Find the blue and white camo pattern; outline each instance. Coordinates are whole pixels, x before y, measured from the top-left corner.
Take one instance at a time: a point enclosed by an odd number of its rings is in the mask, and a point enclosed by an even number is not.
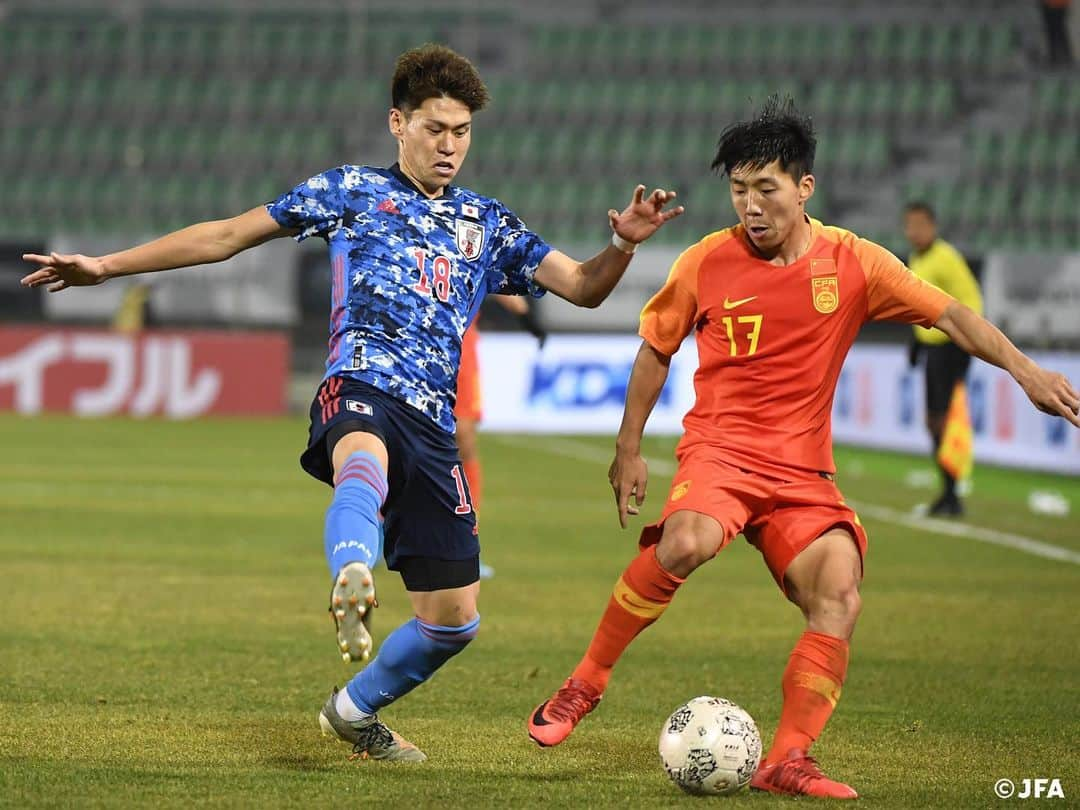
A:
[[[297,241],[317,235],[328,242],[333,276],[332,309],[326,377],[342,375],[370,384],[419,410],[448,432],[454,432],[454,406],[462,336],[488,293],[541,296],[545,291],[534,282],[535,271],[551,248],[502,203],[456,186],[447,187],[441,197],[429,200],[391,168],[345,165],[316,175],[265,206],[269,213],[281,226],[299,230]],[[441,271],[443,283],[436,285],[436,271]],[[483,228],[482,238],[476,243],[477,227]]]

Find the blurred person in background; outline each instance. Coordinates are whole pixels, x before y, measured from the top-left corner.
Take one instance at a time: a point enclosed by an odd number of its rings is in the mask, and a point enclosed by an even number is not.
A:
[[[472,499],[472,505],[478,517],[482,507],[484,478],[478,448],[478,426],[483,417],[482,389],[479,362],[479,315],[469,327],[463,336],[455,406],[456,434],[457,445]],[[533,309],[524,297],[495,295],[493,299],[510,313],[516,316],[522,328],[535,337],[542,349],[547,337],[546,332],[540,324]],[[495,574],[493,566],[480,561],[480,579],[490,579]]]
[[[1068,19],[1071,4],[1071,0],[1040,0],[1040,4],[1048,48],[1047,61],[1051,67],[1066,67],[1072,65],[1073,59]]]
[[[134,283],[129,285],[123,294],[111,321],[111,326],[114,331],[131,334],[137,333],[152,325],[152,317],[150,311],[150,285],[145,283]]]
[[[955,477],[939,458],[948,412],[958,383],[964,382],[970,363],[970,355],[958,346],[941,330],[915,324],[909,350],[909,365],[915,368],[921,355],[925,355],[926,423],[933,445],[933,458],[940,472],[943,486],[941,494],[929,507],[929,514],[936,516],[961,516],[963,511]],[[939,236],[935,213],[929,204],[914,200],[905,206],[904,223],[905,235],[912,248],[908,263],[912,272],[921,279],[939,288],[977,314],[982,315],[982,298],[978,282],[964,258],[958,250]]]
[[[453,408],[463,334],[488,293],[541,297],[547,290],[582,307],[599,307],[622,277],[637,246],[684,209],[668,206],[675,193],[638,185],[624,211],[609,210],[610,241],[597,255],[581,263],[549,246],[500,201],[451,184],[470,149],[473,113],[485,107],[489,95],[473,64],[447,47],[429,44],[400,55],[392,79],[388,127],[398,146],[398,161],[390,167],[343,165],[318,174],[270,202],[229,219],[201,222],[133,248],[104,256],[23,254],[37,268],[22,279],[23,285],[58,292],[74,286],[93,286],[117,277],[218,262],[271,239],[320,237],[328,243],[333,279],[329,350],[325,376],[312,404],[308,444],[300,463],[309,474],[334,488],[324,528],[324,548],[331,577],[330,598],[340,652],[346,661],[366,660],[373,644],[365,623],[376,603],[372,569],[379,551],[379,526],[384,521],[386,567],[400,573],[415,616],[386,637],[377,656],[341,690],[334,689],[317,717],[324,734],[351,744],[355,758],[417,762],[427,756],[380,721],[377,712],[422,684],[478,635],[479,545],[475,515],[455,442]]]

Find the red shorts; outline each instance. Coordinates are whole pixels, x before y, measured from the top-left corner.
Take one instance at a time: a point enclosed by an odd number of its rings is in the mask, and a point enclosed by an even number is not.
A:
[[[460,365],[457,384],[457,397],[454,412],[457,419],[480,421],[482,417],[482,400],[478,356],[478,331],[475,322],[463,334]]]
[[[792,560],[816,539],[833,527],[846,528],[855,539],[861,559],[865,558],[868,543],[866,533],[854,511],[847,505],[832,479],[813,473],[792,473],[798,480],[784,481],[735,466],[710,448],[698,446],[682,456],[660,520],[642,530],[640,546],[644,548],[659,542],[665,521],[676,512],[686,510],[708,515],[720,523],[724,531],[723,548],[740,532],[759,550],[779,587],[784,591],[784,575]]]

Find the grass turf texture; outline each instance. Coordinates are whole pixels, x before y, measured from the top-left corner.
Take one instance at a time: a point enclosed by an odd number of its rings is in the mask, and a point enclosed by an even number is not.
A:
[[[482,587],[480,639],[441,673],[382,716],[431,756],[419,767],[346,762],[347,748],[320,738],[315,717],[330,688],[353,670],[339,662],[326,606],[328,579],[321,550],[322,516],[330,491],[305,477],[295,461],[306,433],[301,421],[131,422],[2,416],[0,425],[0,805],[15,806],[452,806],[698,806],[670,783],[657,761],[656,744],[661,722],[679,703],[700,693],[730,697],[752,713],[768,743],[780,709],[779,678],[803,623],[797,610],[781,598],[755,550],[739,540],[690,579],[664,617],[636,641],[620,664],[604,702],[562,747],[541,751],[526,738],[525,718],[563,679],[585,648],[618,573],[633,555],[636,531],[619,532],[603,464],[555,456],[545,439],[482,437],[488,491],[481,540],[498,576]],[[945,537],[866,520],[872,540],[863,607],[843,700],[815,750],[828,774],[856,786],[866,807],[997,807],[992,785],[999,778],[1060,777],[1068,802],[1080,794],[1075,741],[1080,734],[1079,567],[961,538]],[[1055,488],[1080,508],[1080,483],[1075,479],[978,468],[968,521],[1080,550],[1076,519],[1031,516],[1024,501],[1032,488]],[[845,449],[837,452],[842,488],[851,500],[905,509],[931,495],[904,487],[905,472],[929,462],[911,457]],[[381,572],[376,641],[409,615],[397,576]],[[790,807],[791,799],[744,793],[718,805]],[[643,517],[656,516],[669,481],[656,474]],[[648,455],[670,459],[671,441],[648,441]],[[612,441],[593,438],[577,442],[607,453]]]

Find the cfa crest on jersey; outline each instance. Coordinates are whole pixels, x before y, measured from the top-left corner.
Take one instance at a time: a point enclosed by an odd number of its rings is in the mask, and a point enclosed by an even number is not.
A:
[[[837,270],[834,259],[811,259],[810,266],[813,304],[816,310],[823,314],[830,314],[837,309],[839,302],[839,290]]]
[[[459,251],[466,260],[472,261],[479,257],[482,251],[485,235],[485,226],[479,223],[457,218],[456,223],[456,244]]]

